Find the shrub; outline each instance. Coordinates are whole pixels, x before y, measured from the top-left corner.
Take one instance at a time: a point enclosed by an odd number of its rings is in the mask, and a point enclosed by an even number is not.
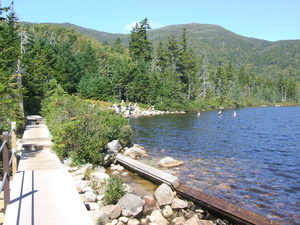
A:
[[[114,114],[114,111],[104,110],[99,107],[98,106],[74,96],[55,94],[48,98],[47,98],[43,105],[42,112],[47,121],[47,124],[53,137],[54,144],[53,148],[61,159],[67,157],[71,157],[75,163],[84,164],[82,163],[102,164],[103,160],[105,147],[108,142],[118,138],[123,145],[131,141],[132,133],[128,120],[118,115]]]
[[[125,191],[123,189],[123,183],[122,179],[115,175],[112,175],[107,181],[106,179],[105,187],[104,203],[105,205],[116,204],[121,197],[125,195]]]

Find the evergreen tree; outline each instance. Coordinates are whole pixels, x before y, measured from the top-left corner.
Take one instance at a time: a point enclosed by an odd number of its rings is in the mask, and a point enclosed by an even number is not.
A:
[[[89,41],[85,48],[83,53],[81,56],[81,60],[84,72],[86,73],[84,74],[96,74],[99,68],[99,59],[97,55],[96,51],[92,46],[90,41]]]
[[[149,22],[147,18],[145,18],[145,19],[141,21],[139,25],[137,23],[131,32],[131,36],[129,42],[129,52],[131,57],[135,60],[143,60],[149,63],[152,59],[153,49],[152,43],[148,40],[147,34],[147,30],[151,28]]]
[[[157,72],[163,73],[165,72],[167,65],[167,54],[166,50],[163,46],[163,43],[161,42],[159,42],[156,52],[156,57],[155,59],[156,65],[155,65],[157,70],[159,71]]]
[[[22,90],[18,84],[18,79],[19,75],[16,74],[17,70],[17,63],[20,56],[20,42],[17,30],[18,28],[18,21],[13,10],[13,5],[10,7],[6,7],[0,8],[0,15],[2,15],[0,19],[0,131],[10,129],[10,122],[15,121],[21,125],[22,123],[22,110],[18,104],[21,100],[21,96]],[[5,15],[1,14],[5,13]]]

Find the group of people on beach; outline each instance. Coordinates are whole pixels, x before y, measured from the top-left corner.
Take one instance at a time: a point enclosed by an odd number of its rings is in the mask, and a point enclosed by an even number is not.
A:
[[[137,103],[136,102],[133,106],[130,102],[128,105],[127,104],[124,110],[124,106],[122,110],[122,105],[124,102],[122,101],[121,103],[117,105],[115,102],[114,105],[110,108],[114,108],[116,112],[116,114],[121,114],[123,110],[124,112],[125,110],[124,115],[125,116],[123,117],[128,118],[131,116],[133,109],[134,111],[137,107]]]

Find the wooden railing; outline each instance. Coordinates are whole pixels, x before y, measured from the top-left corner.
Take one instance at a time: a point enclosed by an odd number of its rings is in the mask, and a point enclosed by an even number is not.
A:
[[[2,144],[0,148],[0,155],[2,152],[2,163],[3,171],[2,182],[0,188],[0,194],[3,190],[4,192],[4,214],[7,206],[10,202],[10,180],[12,180],[13,176],[16,172],[17,170],[16,145],[16,123],[12,122],[11,128],[11,132],[4,131],[2,134]],[[10,141],[11,143],[11,150],[10,147]],[[10,168],[12,168],[11,172]]]

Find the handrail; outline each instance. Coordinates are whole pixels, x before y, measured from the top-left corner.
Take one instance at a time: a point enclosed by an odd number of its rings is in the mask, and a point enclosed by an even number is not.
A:
[[[4,192],[4,214],[7,206],[10,202],[10,177],[11,179],[10,172],[10,168],[12,165],[12,177],[16,172],[17,165],[16,154],[16,123],[14,122],[13,121],[10,133],[6,132],[5,130],[2,134],[2,144],[0,148],[0,155],[2,152],[2,159],[3,175],[2,182],[0,186],[0,194],[3,190]],[[10,159],[9,156],[10,151],[9,146],[9,139],[11,139],[12,147],[11,151],[12,153]]]

